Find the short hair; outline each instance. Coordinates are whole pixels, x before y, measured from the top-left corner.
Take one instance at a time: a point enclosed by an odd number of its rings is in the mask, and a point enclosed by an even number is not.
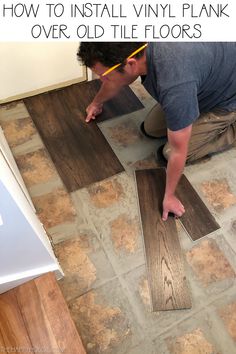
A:
[[[82,42],[78,50],[77,55],[78,59],[86,66],[90,68],[94,66],[98,61],[102,64],[107,67],[111,67],[116,64],[121,63],[121,66],[117,69],[122,72],[128,56],[133,52],[140,47],[146,43],[144,42]],[[142,57],[144,52],[142,51],[133,56],[137,58]]]

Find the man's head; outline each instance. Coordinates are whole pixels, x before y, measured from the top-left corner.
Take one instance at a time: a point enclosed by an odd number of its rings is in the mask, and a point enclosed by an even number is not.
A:
[[[144,74],[144,61],[145,43],[143,42],[82,42],[79,48],[77,55],[84,65],[92,69],[96,74],[100,76],[101,80],[115,80],[119,78],[125,80],[124,84],[128,84],[136,79],[140,74]],[[133,56],[132,53],[136,53]]]

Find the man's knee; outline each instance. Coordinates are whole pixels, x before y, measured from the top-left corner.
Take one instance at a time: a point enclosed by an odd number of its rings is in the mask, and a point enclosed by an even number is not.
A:
[[[207,156],[207,151],[205,152],[200,153],[200,154],[195,152],[195,153],[189,150],[188,151],[186,159],[186,164],[188,164],[196,161],[201,158],[205,156]],[[169,143],[167,142],[164,146],[162,150],[162,154],[167,161],[168,161],[171,153],[171,148]]]
[[[167,130],[164,112],[159,104],[155,104],[154,106],[147,115],[144,122],[144,129],[147,134],[151,136],[159,138],[164,137],[167,135]]]

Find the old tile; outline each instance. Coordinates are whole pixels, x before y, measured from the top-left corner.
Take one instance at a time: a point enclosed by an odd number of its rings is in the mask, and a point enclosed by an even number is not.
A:
[[[10,147],[14,147],[16,146],[24,143],[31,139],[33,135],[37,133],[36,129],[33,124],[32,120],[29,118],[24,118],[20,119],[11,121],[3,121],[1,124],[6,138]]]
[[[66,276],[60,280],[59,284],[66,300],[70,301],[82,295],[102,283],[114,278],[115,274],[107,256],[103,249],[101,244],[94,233],[89,228],[72,237],[55,245],[55,252]]]
[[[113,180],[108,180],[92,185],[87,189],[90,196],[91,202],[98,208],[105,208],[119,201],[119,200],[123,194],[123,190],[122,185],[115,179],[111,179]]]
[[[157,168],[159,166],[155,158],[155,156],[152,152],[152,154],[141,160],[136,161],[136,162],[131,165],[134,169],[142,169]],[[129,166],[129,163],[128,164]]]
[[[81,235],[78,237],[64,241],[54,246],[55,253],[64,272],[65,276],[59,283],[62,289],[64,295],[67,300],[77,296],[82,292],[85,292],[95,282],[96,278],[96,269],[94,265],[89,257],[89,253],[93,252],[90,244],[88,235]]]
[[[36,184],[48,182],[52,178],[57,176],[55,169],[48,155],[45,150],[41,149],[40,150],[30,153],[16,157],[16,161],[25,183],[28,188]]]
[[[137,80],[131,84],[131,87],[132,89],[139,98],[142,102],[143,101],[151,96],[149,94],[141,83],[140,80]]]
[[[146,263],[136,268],[121,276],[124,280],[125,284],[129,290],[129,297],[134,309],[135,309],[135,314],[139,316],[139,320],[142,325],[142,329],[144,327],[150,338],[159,340],[161,334],[170,330],[170,327],[174,327],[176,322],[177,325],[181,319],[182,322],[186,317],[191,315],[197,309],[194,303],[193,308],[189,310],[167,311],[160,311],[154,312],[152,311],[151,300],[149,293],[149,289],[147,279],[147,272]],[[159,354],[159,351],[154,353]],[[160,354],[162,354],[161,350]]]
[[[232,303],[222,308],[218,311],[220,316],[224,322],[227,329],[230,335],[236,343],[236,303]]]
[[[129,253],[134,253],[137,248],[138,244],[139,226],[138,220],[137,218],[131,219],[125,214],[123,214],[111,222],[110,223],[111,231],[111,235],[114,246],[117,252],[118,251],[123,250]]]
[[[216,352],[212,344],[207,341],[204,335],[202,330],[198,328],[192,332],[185,334],[182,336],[176,338],[172,338],[170,337],[166,339],[166,342],[169,350],[171,354],[216,354]]]
[[[23,102],[24,101],[14,101],[16,102],[7,103],[0,107],[0,122],[18,119],[29,117],[29,114]]]
[[[136,227],[133,227],[134,222],[135,224],[138,212],[137,198],[135,192],[133,176],[124,173],[114,178],[120,183],[124,192],[118,201],[106,208],[96,208],[91,202],[90,196],[86,189],[78,191],[73,195],[73,199],[77,206],[78,214],[83,210],[83,204],[88,220],[93,224],[99,238],[102,242],[105,251],[111,261],[113,267],[117,274],[121,274],[144,263],[144,258],[141,234],[141,230],[139,230],[137,236],[135,234]],[[117,244],[122,241],[119,238],[126,237],[122,242],[121,248],[116,248],[112,235],[111,224],[122,215],[127,215],[127,220],[124,221],[126,227],[131,229],[131,231],[125,231],[120,235],[115,231],[114,239],[117,239]],[[113,225],[114,231],[119,225],[119,221]],[[124,233],[129,233],[129,235],[124,236]],[[140,227],[139,221],[137,226]],[[127,246],[123,245],[127,242]]]
[[[128,353],[127,351],[127,354],[162,354],[167,354],[167,353],[163,351],[157,352],[152,341],[147,338],[145,338],[145,340],[141,343],[140,343],[136,346],[130,349]],[[159,351],[159,346],[158,349]]]
[[[218,212],[230,207],[231,206],[235,204],[236,204],[236,196],[232,193],[228,184],[227,179],[223,178],[224,179],[217,179],[210,181],[202,182],[201,184],[201,188],[208,201],[214,208]]]
[[[189,264],[190,264],[197,276],[204,286],[207,286],[212,283],[222,280],[235,277],[235,273],[233,269],[228,261],[224,255],[220,250],[218,246],[214,240],[205,239],[195,247],[188,251],[186,256]]]
[[[151,304],[150,292],[149,291],[148,280],[146,278],[142,278],[139,283],[139,293],[142,300],[144,304],[150,306]]]
[[[236,220],[234,220],[231,225],[231,230],[234,232],[236,232]]]
[[[63,189],[57,189],[52,192],[48,194],[40,196],[34,197],[32,198],[39,218],[46,228],[50,228],[59,224],[70,222],[75,220],[76,213],[71,201],[69,194]]]
[[[7,110],[11,110],[17,107],[18,104],[17,101],[13,101],[15,102],[6,103],[8,104],[4,105],[4,110],[9,111]]]
[[[80,274],[90,285],[96,278],[96,270],[94,266],[90,260],[87,254],[90,250],[89,242],[86,235],[76,238],[67,240],[55,245],[55,251],[61,265],[66,276],[73,274]]]
[[[130,330],[127,321],[120,308],[118,307],[111,307],[100,304],[94,291],[90,291],[90,292],[76,299],[70,306],[72,316],[78,328],[80,334],[86,346],[89,353],[96,354],[106,352],[111,352],[110,350],[112,346],[117,344],[130,334]]]
[[[126,121],[121,123],[114,126],[108,128],[111,140],[116,144],[123,147],[126,147],[137,142],[139,140],[143,138],[140,133],[139,130],[133,120],[128,120]]]

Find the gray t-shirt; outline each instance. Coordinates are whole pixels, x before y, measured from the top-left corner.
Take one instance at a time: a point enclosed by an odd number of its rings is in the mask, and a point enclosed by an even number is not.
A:
[[[201,43],[173,43],[155,42],[148,44],[147,51],[147,74],[143,83],[148,92],[160,103],[166,115],[167,125],[169,129],[175,131],[186,127],[194,122],[202,112],[208,112],[218,108],[228,111],[232,111],[236,110],[236,43],[209,43],[205,42]]]

